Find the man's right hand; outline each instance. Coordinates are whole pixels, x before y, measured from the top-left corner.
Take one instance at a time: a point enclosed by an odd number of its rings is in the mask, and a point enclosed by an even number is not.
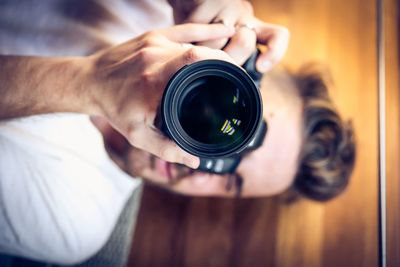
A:
[[[197,46],[186,46],[182,44],[228,37],[234,34],[234,29],[220,24],[209,25],[193,24],[186,24],[149,32],[127,42],[98,53],[88,58],[91,64],[89,70],[88,79],[85,85],[92,96],[96,115],[104,116],[120,132],[124,135],[133,146],[149,152],[167,161],[184,164],[197,169],[200,159],[182,150],[173,142],[164,136],[154,125],[154,120],[165,88],[170,78],[183,66],[199,60],[210,59],[219,59],[232,62],[234,61],[223,51]]]

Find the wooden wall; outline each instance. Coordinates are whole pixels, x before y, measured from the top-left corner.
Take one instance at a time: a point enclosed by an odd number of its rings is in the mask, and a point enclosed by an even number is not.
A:
[[[393,0],[387,0],[385,3],[385,41],[386,62],[385,66],[386,72],[386,132],[386,145],[387,149],[386,156],[387,172],[386,170],[387,180],[387,261],[388,267],[393,267],[400,266],[400,91],[399,76],[400,70],[399,66],[400,62],[399,43],[400,18],[399,9],[400,8],[399,1]]]
[[[332,95],[345,118],[352,118],[355,127],[358,145],[356,167],[349,187],[343,195],[327,203],[318,203],[303,199],[289,205],[278,197],[234,200],[207,198],[192,198],[174,195],[159,189],[146,186],[130,259],[130,266],[307,266],[378,266],[378,210],[377,205],[378,193],[378,108],[377,103],[376,2],[371,0],[253,0],[256,15],[266,21],[287,26],[291,32],[291,42],[283,63],[293,68],[310,61],[321,61],[330,67],[335,83]],[[399,109],[389,110],[393,120],[399,119]],[[399,224],[393,220],[390,228],[398,234]],[[390,247],[393,255],[399,248],[399,242]],[[391,72],[391,83],[398,88],[397,81]],[[398,138],[392,138],[393,144],[399,148]],[[398,180],[391,180],[391,185],[399,187]],[[398,91],[393,90],[394,97],[399,97]],[[398,136],[399,126],[393,126]],[[397,194],[394,200],[398,203],[400,198]],[[399,168],[393,169],[398,177]],[[399,161],[390,163],[398,167]],[[395,267],[397,258],[392,258]],[[397,0],[390,0],[394,6]]]

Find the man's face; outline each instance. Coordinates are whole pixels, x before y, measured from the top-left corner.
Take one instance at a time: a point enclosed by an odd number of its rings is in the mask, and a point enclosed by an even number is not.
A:
[[[302,106],[301,101],[293,84],[279,75],[263,79],[262,93],[263,101],[263,115],[269,127],[262,146],[256,150],[244,156],[235,173],[243,178],[242,196],[266,196],[280,193],[287,189],[292,183],[297,169],[297,160],[301,145],[301,126]],[[237,192],[236,184],[232,175],[219,175],[199,172],[180,165],[169,163],[139,149],[133,148],[127,154],[127,170],[131,175],[141,177],[146,180],[176,192],[198,196],[234,196]]]

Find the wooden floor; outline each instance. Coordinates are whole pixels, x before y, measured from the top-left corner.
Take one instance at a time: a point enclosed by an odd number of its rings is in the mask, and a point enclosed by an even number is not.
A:
[[[303,200],[288,204],[279,197],[235,200],[204,198],[200,199],[177,196],[156,188],[146,187],[140,212],[130,259],[130,266],[285,266],[290,267],[333,266],[378,266],[378,106],[377,101],[376,2],[367,0],[253,0],[256,15],[266,21],[287,26],[291,32],[291,42],[283,63],[293,68],[310,61],[324,62],[330,67],[335,81],[335,88],[332,95],[345,118],[352,118],[355,127],[358,146],[356,166],[350,185],[345,193],[336,199],[324,204]],[[398,187],[399,169],[393,167],[391,185]],[[390,247],[392,256],[399,253],[399,239],[393,238],[393,243]],[[398,234],[398,211],[390,226]],[[399,119],[399,109],[389,110],[393,120]],[[398,266],[398,256],[390,259],[390,266]],[[398,89],[398,81],[392,73],[390,80]],[[397,36],[398,28],[396,23],[390,34]],[[397,60],[391,64],[398,67],[398,53],[394,53]],[[393,144],[399,146],[398,138],[391,138]],[[398,97],[398,91],[393,89],[392,96]],[[391,6],[396,7],[396,0],[390,0]],[[391,208],[399,208],[399,197],[396,197],[397,205]],[[390,46],[397,52],[398,43]],[[398,166],[398,158],[390,164]],[[390,130],[399,132],[398,126]]]

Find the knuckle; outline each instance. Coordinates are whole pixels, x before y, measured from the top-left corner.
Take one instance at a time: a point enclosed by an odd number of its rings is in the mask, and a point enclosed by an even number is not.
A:
[[[223,60],[230,61],[231,59],[229,55],[229,54],[222,50],[216,50],[215,53],[216,53],[216,57],[219,59]]]
[[[135,146],[136,148],[138,145],[138,144],[137,140],[138,142],[137,138],[138,140],[137,132],[133,126],[129,126],[129,128],[127,130],[127,138],[131,145]]]
[[[246,51],[251,51],[255,49],[255,43],[256,45],[255,38],[248,38],[249,36],[250,35],[246,35],[242,34],[241,36],[240,34],[236,40],[236,41],[239,46]],[[253,32],[252,34],[254,35]]]
[[[173,156],[173,152],[172,154],[171,148],[170,150],[167,146],[166,148],[161,148],[160,152],[159,154],[161,158],[166,160],[171,161],[171,160]]]
[[[253,15],[254,14],[254,10],[252,4],[248,1],[243,1],[243,7],[248,11],[250,15]]]
[[[271,57],[269,61],[271,62],[272,66],[273,65],[277,64],[280,60],[280,58],[276,57],[272,57],[272,59]]]
[[[271,66],[274,66],[282,59],[283,55],[284,54],[271,54],[271,55],[268,59],[268,60],[271,64]]]
[[[145,33],[145,39],[149,39],[156,38],[158,36],[158,32],[155,30],[151,30]]]
[[[226,44],[227,44],[228,40],[228,38],[222,38],[217,40],[216,40],[212,42],[211,41],[209,45],[208,46],[209,48],[218,49],[218,50],[223,49]]]
[[[201,60],[201,56],[200,49],[197,47],[191,47],[184,53],[183,58],[184,64],[188,64]]]
[[[290,33],[289,29],[283,26],[278,26],[277,30],[279,34],[286,37],[287,39],[288,37],[289,39]]]
[[[140,79],[143,85],[146,86],[147,86],[153,83],[155,78],[154,75],[154,73],[150,71],[145,71],[140,74]]]
[[[143,41],[144,45],[145,46],[149,47],[153,46],[157,46],[159,43],[159,41],[161,34],[154,30],[152,31],[150,31],[145,34],[145,37]]]
[[[143,62],[145,62],[150,58],[152,53],[152,49],[151,49],[147,47],[143,48],[137,53],[137,59]]]

